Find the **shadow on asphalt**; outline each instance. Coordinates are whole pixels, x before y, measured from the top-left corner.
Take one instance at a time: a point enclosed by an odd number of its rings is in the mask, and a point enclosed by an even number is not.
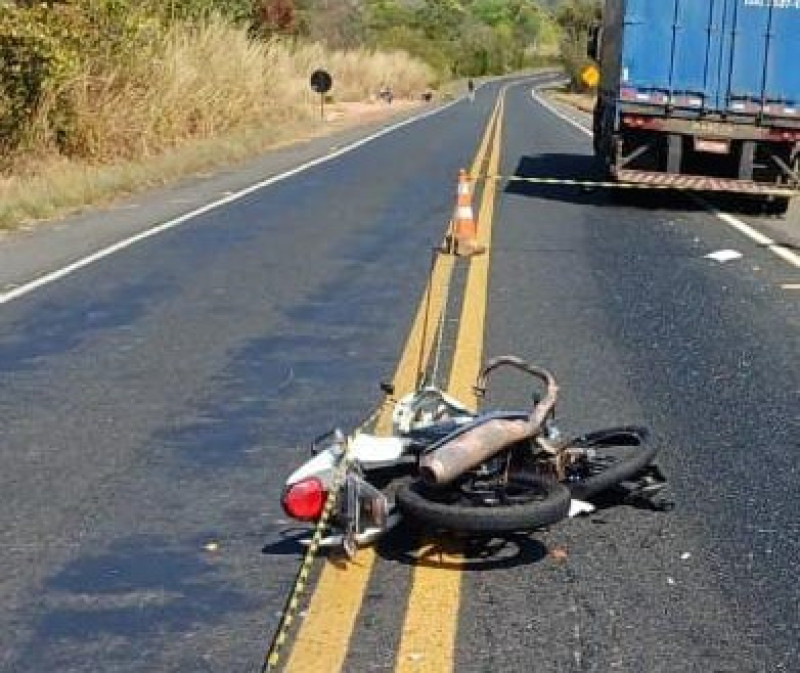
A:
[[[547,549],[543,543],[527,534],[520,533],[499,537],[458,536],[450,534],[423,531],[406,523],[401,523],[378,542],[376,550],[381,558],[401,564],[469,572],[506,569],[540,562],[547,557]]]
[[[293,527],[279,532],[280,539],[268,542],[261,548],[261,553],[267,555],[288,555],[301,556],[305,553],[306,547],[301,544],[301,540],[310,538],[313,534],[313,530],[309,528]]]
[[[0,335],[0,368],[5,373],[11,373],[32,370],[42,365],[47,358],[58,356],[76,349],[97,334],[105,331],[118,330],[132,325],[144,315],[148,307],[161,300],[170,292],[169,283],[150,277],[147,281],[126,283],[108,292],[97,291],[98,296],[84,302],[84,298],[75,302],[53,301],[45,303],[36,311],[22,317],[6,335]]]
[[[656,498],[638,497],[632,497],[623,488],[612,488],[593,499],[592,504],[596,507],[595,512],[589,515],[590,520],[600,524],[607,523],[601,517],[595,516],[607,510],[626,507],[657,513],[669,513],[676,507],[674,501],[664,495]]]
[[[547,557],[548,548],[534,537],[537,531],[496,536],[456,534],[426,529],[412,522],[402,520],[374,543],[378,555],[385,560],[408,565],[467,571],[478,571],[509,568],[536,563]],[[616,507],[628,507],[656,512],[670,512],[675,504],[660,491],[652,497],[637,495],[634,481],[609,489],[591,500],[598,514]],[[267,542],[261,550],[264,555],[284,555],[302,557],[307,548],[299,541],[312,538],[313,528],[291,527],[277,532],[279,539]],[[324,549],[319,553],[335,564],[347,564],[341,549]],[[600,515],[595,522],[599,524],[607,523]],[[661,475],[660,480],[666,485],[666,479]],[[651,469],[661,471],[654,465]]]
[[[510,180],[503,191],[508,194],[599,207],[627,206],[647,210],[664,210],[690,212],[701,212],[706,210],[703,205],[691,197],[691,193],[665,189],[634,189],[594,187],[567,184],[556,185]],[[592,155],[551,153],[534,156],[523,156],[519,160],[513,175],[522,178],[538,178],[570,181],[605,182],[606,178]],[[700,192],[696,194],[720,210],[730,213],[753,216],[763,216],[765,212],[764,201],[758,198],[734,194]]]
[[[95,554],[82,554],[68,563],[55,575],[47,580],[37,608],[33,633],[21,655],[31,671],[60,670],[90,670],[87,664],[101,652],[114,650],[116,670],[133,670],[140,656],[139,648],[146,651],[161,647],[164,639],[196,632],[204,624],[222,627],[229,613],[250,611],[258,607],[258,600],[235,587],[213,556],[199,552],[201,540],[183,541],[156,535],[132,535],[112,542],[105,550]]]
[[[496,536],[459,535],[422,529],[412,523],[401,521],[396,527],[386,532],[375,544],[376,553],[385,560],[401,564],[467,572],[507,569],[537,563],[548,557],[548,548],[533,536],[537,531]],[[593,500],[598,515],[590,514],[593,523],[602,524],[608,523],[602,516],[603,511],[622,506],[662,513],[672,511],[674,503],[666,498],[631,497],[630,491],[623,488],[612,488]],[[260,552],[266,555],[284,555],[302,557],[307,548],[299,542],[313,536],[313,530],[297,527],[279,531],[280,540],[266,543]],[[320,554],[336,565],[346,566],[348,561],[341,549],[321,549]]]

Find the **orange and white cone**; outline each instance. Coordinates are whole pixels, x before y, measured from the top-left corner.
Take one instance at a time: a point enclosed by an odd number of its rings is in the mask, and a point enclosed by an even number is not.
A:
[[[461,169],[459,173],[457,196],[457,202],[452,223],[452,235],[454,243],[454,253],[460,256],[468,256],[485,252],[485,247],[478,243],[477,234],[477,226],[474,218],[472,204],[472,193],[470,181],[465,170]]]

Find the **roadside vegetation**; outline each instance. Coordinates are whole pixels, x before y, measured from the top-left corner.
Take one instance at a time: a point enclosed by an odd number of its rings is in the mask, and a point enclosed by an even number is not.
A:
[[[557,6],[555,14],[555,19],[560,29],[559,49],[560,57],[565,73],[569,78],[569,90],[573,92],[586,92],[588,88],[581,80],[579,76],[582,68],[592,62],[587,56],[587,46],[590,28],[601,20],[602,12],[602,3],[598,0],[566,0]]]
[[[549,61],[581,34],[569,31],[575,7],[582,8],[589,0],[531,1],[521,0],[271,0],[0,0],[0,226],[41,218],[113,195],[248,156],[275,144],[326,130],[319,119],[318,96],[309,89],[308,78],[313,69],[326,68],[335,80],[327,102],[372,101],[383,86],[390,86],[396,99],[419,100],[423,92],[441,90],[454,79],[506,74]]]

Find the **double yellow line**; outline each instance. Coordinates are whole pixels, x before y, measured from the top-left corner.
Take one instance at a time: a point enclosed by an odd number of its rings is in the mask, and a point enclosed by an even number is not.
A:
[[[462,573],[458,568],[463,561],[457,541],[450,540],[444,548],[434,541],[422,542],[418,558],[422,561],[415,568],[395,669],[396,673],[441,673],[453,669]],[[475,410],[477,401],[473,387],[481,366],[487,298],[493,211],[496,191],[496,182],[487,183],[482,195],[477,226],[479,242],[488,252],[471,258],[465,289],[451,371],[447,391]],[[488,171],[495,172],[499,166],[503,103],[504,98],[501,94],[484,136],[487,147],[493,132]],[[481,164],[486,153],[484,148],[475,160]],[[437,554],[429,553],[438,546]]]
[[[284,670],[288,673],[338,673],[341,669],[376,557],[374,548],[361,549],[354,560],[346,564],[325,563]],[[427,561],[416,566],[395,670],[399,673],[426,671],[452,671],[457,621],[461,572],[452,568],[460,563],[460,556],[456,555],[440,555],[441,563]],[[482,194],[477,226],[479,242],[486,247],[487,253],[470,258],[468,273],[448,391],[473,407],[477,404],[472,387],[480,367],[487,297],[492,218],[496,188],[495,181],[488,181]],[[415,389],[417,372],[426,367],[434,347],[436,329],[426,329],[426,325],[436,325],[442,320],[453,267],[453,257],[438,255],[393,379],[396,395],[401,396]],[[480,172],[488,154],[488,173],[498,173],[505,88],[499,96],[470,171],[473,177]],[[387,433],[391,422],[390,410],[385,410],[377,420],[377,432]]]

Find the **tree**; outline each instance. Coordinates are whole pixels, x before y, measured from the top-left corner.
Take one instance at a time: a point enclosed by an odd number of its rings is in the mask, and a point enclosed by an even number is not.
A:
[[[598,0],[566,0],[558,6],[556,13],[556,20],[563,30],[566,38],[576,41],[587,36],[591,26],[597,22],[602,15],[602,6]]]
[[[566,0],[558,6],[556,13],[556,20],[562,30],[561,49],[561,56],[566,70],[571,80],[571,86],[576,89],[584,89],[584,84],[580,81],[579,74],[582,67],[587,64],[586,48],[590,27],[599,21],[602,14],[602,6],[598,0]]]
[[[293,0],[258,0],[254,10],[253,27],[257,33],[263,35],[284,34],[293,32],[295,28],[295,8]]]
[[[460,34],[460,30],[466,14],[464,7],[456,0],[427,0],[415,11],[415,19],[418,25],[429,39],[436,40],[450,40],[457,39]]]
[[[334,49],[353,48],[363,45],[366,40],[366,32],[364,18],[364,8],[359,0],[297,0],[297,17],[298,33],[309,40],[323,43]]]

